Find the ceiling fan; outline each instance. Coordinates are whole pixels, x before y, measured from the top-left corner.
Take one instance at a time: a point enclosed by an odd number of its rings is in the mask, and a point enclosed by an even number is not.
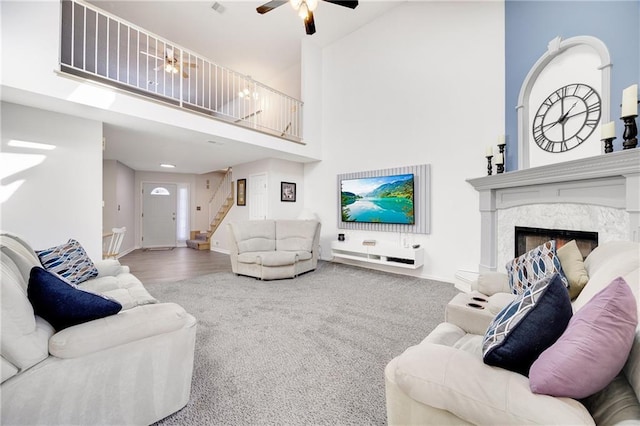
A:
[[[316,32],[313,12],[318,4],[318,0],[273,0],[260,6],[256,9],[259,14],[264,14],[290,1],[291,6],[296,10],[303,21],[305,26],[306,34],[311,35]],[[354,9],[358,6],[358,1],[325,0],[323,1]]]
[[[158,71],[162,69],[166,72],[172,74],[176,74],[181,72],[183,78],[188,78],[189,76],[183,69],[183,65],[194,68],[198,65],[184,61],[181,65],[179,58],[179,54],[175,52],[173,48],[167,48],[164,53],[164,59],[160,55],[163,53],[153,54],[148,52],[140,51],[140,53],[154,59],[158,61],[163,61],[163,64],[159,65],[153,69],[154,71]]]

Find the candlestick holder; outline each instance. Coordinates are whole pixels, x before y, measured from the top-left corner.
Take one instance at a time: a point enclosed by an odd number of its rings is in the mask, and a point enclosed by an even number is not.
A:
[[[488,162],[487,169],[487,175],[492,175],[492,160],[493,156],[491,155],[487,156],[486,157]]]
[[[624,138],[623,147],[624,150],[633,148],[637,147],[638,142],[637,138],[638,132],[636,124],[635,119],[638,115],[629,115],[631,116],[622,117],[625,127],[623,134],[623,140]]]
[[[497,172],[497,174],[501,174],[504,173],[505,167],[504,169],[504,164],[496,164]]]
[[[609,153],[613,152],[613,140],[617,138],[616,137],[613,137],[609,138],[602,139],[603,143],[604,141],[604,151],[605,153]]]
[[[500,166],[502,167],[498,167],[498,169],[497,173],[503,173],[504,171],[504,161],[506,161],[506,157],[505,150],[506,143],[501,143],[497,145],[499,150],[499,153],[502,154],[503,163]],[[499,170],[502,169],[502,171]]]

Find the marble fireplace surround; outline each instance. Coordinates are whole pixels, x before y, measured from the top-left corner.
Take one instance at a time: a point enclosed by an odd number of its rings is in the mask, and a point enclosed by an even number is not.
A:
[[[598,232],[600,242],[619,239],[640,241],[640,148],[636,148],[582,159],[467,180],[479,193],[479,208],[481,215],[481,246],[479,271],[504,271],[504,264],[513,257],[515,226],[521,226]]]

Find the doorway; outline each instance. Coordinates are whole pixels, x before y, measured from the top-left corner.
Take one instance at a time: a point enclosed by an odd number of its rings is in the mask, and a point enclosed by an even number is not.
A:
[[[176,247],[177,243],[177,223],[176,219],[177,207],[177,184],[143,183],[142,222],[142,248]]]
[[[249,176],[249,192],[248,190],[249,216],[249,220],[263,220],[267,218],[268,200],[267,173],[261,173],[259,174],[254,174]]]

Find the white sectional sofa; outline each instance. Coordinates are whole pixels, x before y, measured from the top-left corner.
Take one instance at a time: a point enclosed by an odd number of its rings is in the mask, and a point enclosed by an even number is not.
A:
[[[319,256],[319,241],[321,225],[318,221],[310,220],[262,220],[232,223],[228,224],[230,240],[230,256],[233,273],[250,276],[266,280],[292,278],[298,275],[315,269]]]
[[[447,322],[441,323],[420,343],[408,349],[389,363],[385,371],[387,415],[389,425],[432,424],[501,424],[640,425],[640,325],[636,328],[630,354],[620,374],[603,390],[583,399],[553,396],[531,392],[529,377],[501,368],[488,365],[483,362],[483,335],[495,314],[513,299],[514,295],[509,295],[506,274],[492,273],[479,279],[479,285],[473,293],[458,295],[447,307]],[[633,242],[609,242],[599,246],[585,259],[584,266],[588,274],[588,283],[571,305],[574,317],[602,290],[619,277],[624,279],[630,289],[629,295],[638,302],[640,295],[640,244]],[[573,365],[583,371],[586,366]]]
[[[31,269],[42,265],[33,249],[23,240],[12,234],[0,233],[2,302],[1,310],[1,424],[6,425],[104,425],[151,424],[184,407],[190,398],[195,343],[196,319],[174,303],[159,303],[146,291],[141,282],[116,260],[95,261],[99,275],[81,284],[79,288],[107,295],[119,302],[123,308],[117,314],[72,326],[56,331],[51,324],[35,314],[27,294]]]

